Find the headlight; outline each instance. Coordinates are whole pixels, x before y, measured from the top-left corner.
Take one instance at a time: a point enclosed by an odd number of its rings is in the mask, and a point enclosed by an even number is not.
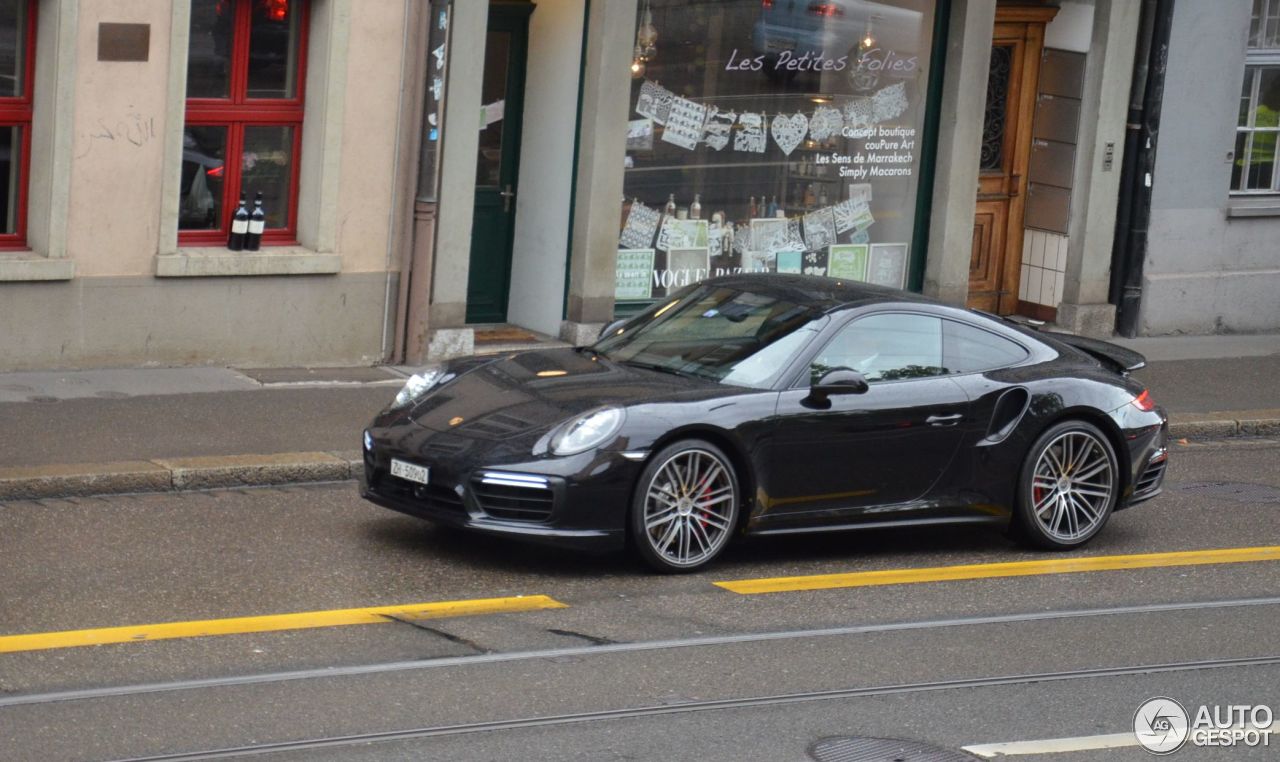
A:
[[[390,409],[401,409],[409,406],[426,394],[443,377],[443,369],[436,367],[424,369],[410,376],[391,404]]]
[[[553,453],[560,456],[576,454],[600,445],[618,432],[625,417],[622,409],[610,407],[597,410],[587,414],[573,421],[563,428],[553,439],[551,444]]]

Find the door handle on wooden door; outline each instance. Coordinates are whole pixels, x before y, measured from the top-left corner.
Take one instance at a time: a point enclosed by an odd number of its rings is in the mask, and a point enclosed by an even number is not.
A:
[[[510,212],[511,199],[516,195],[512,188],[512,184],[507,184],[504,190],[498,194],[503,198],[503,209],[504,213]]]

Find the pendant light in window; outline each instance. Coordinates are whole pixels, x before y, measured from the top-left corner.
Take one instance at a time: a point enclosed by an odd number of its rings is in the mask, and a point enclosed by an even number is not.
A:
[[[644,76],[648,62],[655,56],[656,52],[657,31],[653,24],[653,17],[649,0],[644,0],[638,24],[631,71],[633,78],[640,78]]]

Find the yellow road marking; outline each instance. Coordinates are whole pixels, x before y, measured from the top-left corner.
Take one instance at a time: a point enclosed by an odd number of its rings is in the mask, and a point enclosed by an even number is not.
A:
[[[1085,572],[1280,560],[1280,546],[1266,546],[1145,554],[1067,558],[1048,560],[873,571],[805,576],[752,579],[718,582],[714,585],[739,594],[755,594],[916,583]]]
[[[543,595],[424,603],[206,620],[0,636],[0,653],[9,653],[118,643],[317,628],[349,625],[385,623],[399,619],[413,620],[546,609],[567,608],[565,604]]]

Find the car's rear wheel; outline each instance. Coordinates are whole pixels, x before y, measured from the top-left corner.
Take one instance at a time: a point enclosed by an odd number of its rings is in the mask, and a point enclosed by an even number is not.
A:
[[[630,514],[631,539],[638,554],[650,567],[663,572],[688,572],[702,567],[712,561],[724,550],[737,523],[740,504],[738,480],[729,458],[716,446],[702,440],[686,440],[667,446],[652,457],[638,480]]]
[[[1022,536],[1033,545],[1050,549],[1068,549],[1081,546],[1098,533],[1109,518],[1118,499],[1120,482],[1117,456],[1107,437],[1095,426],[1083,421],[1067,421],[1052,426],[1039,437],[1024,461],[1019,484],[1018,520]]]

